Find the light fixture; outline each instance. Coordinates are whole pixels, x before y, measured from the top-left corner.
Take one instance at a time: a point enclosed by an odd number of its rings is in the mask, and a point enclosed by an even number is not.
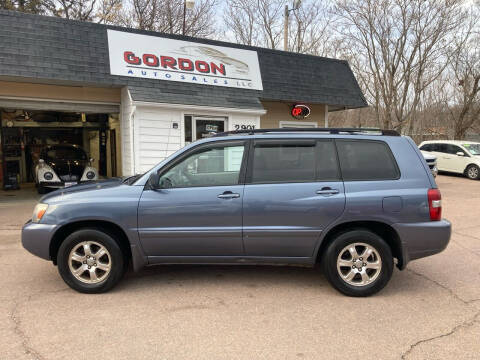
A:
[[[186,8],[190,10],[194,8],[195,2],[195,0],[185,0],[185,4]]]

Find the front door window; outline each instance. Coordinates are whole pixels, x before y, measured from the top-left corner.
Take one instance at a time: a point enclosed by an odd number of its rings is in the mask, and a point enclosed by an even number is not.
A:
[[[243,157],[244,147],[243,142],[232,146],[217,146],[204,149],[194,153],[165,172],[160,179],[160,186],[163,188],[179,188],[209,186],[219,186],[238,185],[240,182],[240,171]]]

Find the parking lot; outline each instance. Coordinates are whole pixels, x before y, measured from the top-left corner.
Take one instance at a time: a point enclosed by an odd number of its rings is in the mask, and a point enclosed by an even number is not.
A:
[[[66,286],[53,265],[30,254],[22,248],[20,241],[20,227],[30,216],[37,196],[32,191],[0,192],[0,263],[3,269],[0,279],[0,321],[0,359],[334,359],[338,358],[373,359],[479,359],[480,345],[480,183],[457,176],[439,175],[437,181],[442,192],[444,216],[453,222],[453,236],[447,249],[441,254],[410,263],[406,271],[395,270],[391,281],[383,291],[371,298],[348,298],[334,291],[317,269],[279,267],[195,266],[166,266],[146,269],[137,274],[129,272],[124,280],[109,294],[87,295],[77,293]]]

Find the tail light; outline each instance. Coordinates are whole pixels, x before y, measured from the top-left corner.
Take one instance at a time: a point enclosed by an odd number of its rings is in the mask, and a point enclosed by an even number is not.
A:
[[[431,221],[440,221],[441,219],[442,206],[441,201],[441,194],[439,190],[437,189],[429,189],[428,192],[428,200],[430,216]]]

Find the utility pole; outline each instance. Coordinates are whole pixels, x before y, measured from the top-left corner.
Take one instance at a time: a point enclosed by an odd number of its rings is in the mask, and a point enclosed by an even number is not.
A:
[[[288,5],[285,5],[284,22],[284,51],[288,51],[288,36],[289,18],[289,10]]]
[[[291,9],[289,9],[288,5],[285,5],[284,20],[284,51],[288,51],[288,42],[289,22],[289,15],[291,11],[293,11],[298,10],[301,4],[301,0],[294,0]]]

